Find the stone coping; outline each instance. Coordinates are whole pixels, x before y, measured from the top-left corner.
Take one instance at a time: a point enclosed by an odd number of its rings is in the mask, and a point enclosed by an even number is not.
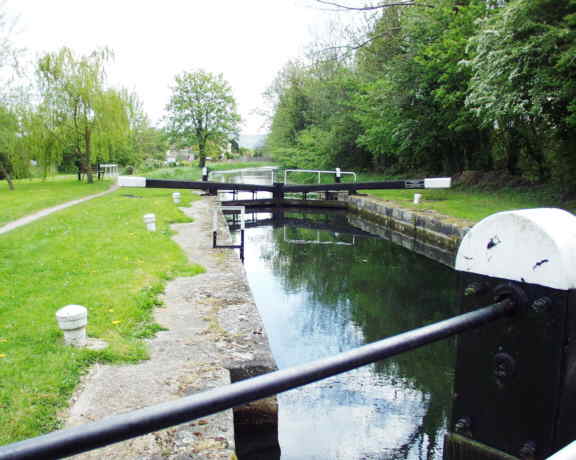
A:
[[[387,238],[386,234],[395,233],[395,240],[403,240],[402,245],[408,248],[406,238],[419,242],[420,252],[449,266],[454,266],[454,258],[462,239],[471,227],[472,223],[460,219],[452,218],[430,210],[410,210],[403,208],[392,202],[365,195],[347,195],[339,197],[347,202],[349,208],[376,224],[363,229]],[[366,227],[357,222],[353,223],[357,226]],[[440,252],[448,254],[440,256]]]
[[[275,366],[261,319],[248,284],[244,268],[235,250],[212,248],[213,213],[216,206],[214,197],[205,197],[181,209],[193,222],[173,225],[175,242],[182,247],[190,262],[202,265],[207,272],[191,277],[180,277],[168,283],[163,298],[163,307],[156,309],[155,320],[166,329],[149,341],[150,359],[134,365],[95,365],[80,386],[65,417],[65,424],[69,427],[171,400],[229,384],[244,377],[275,370]],[[226,411],[79,455],[74,458],[91,459],[180,459],[184,458],[229,460],[236,458],[234,417],[276,435],[276,439],[270,439],[270,443],[277,442],[277,403],[274,397],[244,407]],[[221,212],[218,217],[219,240],[224,243],[231,238]]]

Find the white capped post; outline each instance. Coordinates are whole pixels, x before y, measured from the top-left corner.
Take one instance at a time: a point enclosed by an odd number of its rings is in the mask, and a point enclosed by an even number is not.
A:
[[[576,438],[575,412],[576,356],[576,216],[558,208],[541,208],[500,212],[486,217],[471,228],[462,239],[455,262],[463,289],[460,312],[464,314],[473,313],[486,305],[496,302],[509,306],[508,316],[474,331],[466,332],[458,337],[451,419],[445,450],[451,453],[455,447],[470,457],[483,457],[485,450],[480,444],[519,458],[546,458]],[[575,458],[573,446],[556,458]]]
[[[151,213],[147,214],[146,213],[143,217],[144,223],[146,224],[147,228],[148,231],[155,232],[156,230],[156,219],[155,214]]]
[[[87,341],[86,336],[86,329],[88,314],[87,310],[85,307],[78,305],[69,305],[62,308],[56,312],[56,317],[60,328],[63,332],[65,345],[72,346],[81,347],[85,346]]]
[[[172,193],[172,196],[174,203],[179,204],[181,199],[181,193],[179,192],[176,192]]]

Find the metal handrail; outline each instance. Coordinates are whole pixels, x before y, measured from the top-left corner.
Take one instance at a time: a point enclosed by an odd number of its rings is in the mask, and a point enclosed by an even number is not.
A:
[[[0,460],[10,460],[66,457],[132,438],[239,406],[342,373],[393,356],[483,325],[514,313],[515,303],[508,298],[492,305],[388,338],[330,357],[245,380],[172,401],[104,419],[96,422],[58,431],[42,436],[0,447]]]
[[[287,184],[287,172],[301,172],[318,173],[318,183],[320,183],[320,178],[321,174],[333,174],[338,176],[341,175],[353,175],[354,179],[354,182],[357,182],[357,176],[355,172],[350,172],[340,171],[338,167],[337,170],[333,171],[329,170],[317,170],[295,169],[288,169],[284,170],[284,183]]]

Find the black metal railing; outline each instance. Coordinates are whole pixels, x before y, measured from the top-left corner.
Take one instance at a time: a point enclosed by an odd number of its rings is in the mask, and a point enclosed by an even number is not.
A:
[[[96,422],[58,431],[42,436],[0,447],[0,460],[13,459],[61,458],[84,452],[206,416],[264,398],[391,357],[481,326],[514,313],[515,302],[509,298],[492,305],[388,338],[330,357],[263,375],[165,403],[104,419]]]

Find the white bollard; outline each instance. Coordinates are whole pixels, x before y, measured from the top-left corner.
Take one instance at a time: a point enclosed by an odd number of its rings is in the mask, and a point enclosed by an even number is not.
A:
[[[63,332],[65,345],[72,346],[81,347],[85,346],[87,342],[86,335],[86,329],[88,313],[85,307],[78,305],[69,305],[62,308],[56,312],[56,317],[60,328]]]
[[[181,193],[179,192],[174,192],[172,195],[172,196],[174,203],[179,204],[180,202],[181,197]]]
[[[422,195],[418,193],[415,193],[414,196],[413,203],[415,204],[419,204],[422,197]]]
[[[148,230],[148,231],[155,232],[156,230],[156,219],[155,214],[151,213],[149,214],[145,214],[143,218]]]

